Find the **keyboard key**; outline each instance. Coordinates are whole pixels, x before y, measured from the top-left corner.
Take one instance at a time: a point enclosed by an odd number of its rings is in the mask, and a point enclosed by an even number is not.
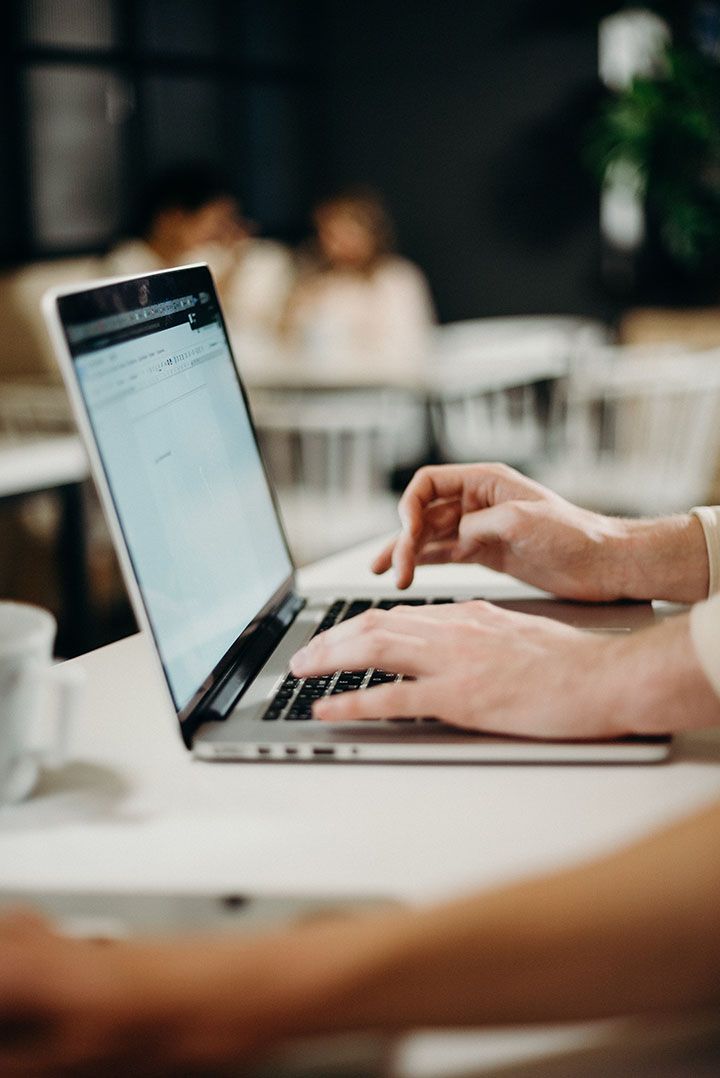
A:
[[[372,606],[372,600],[355,600],[349,604],[347,610],[339,620],[344,621],[348,620],[364,612]]]
[[[413,598],[404,598],[400,599],[390,599],[382,600],[377,603],[377,608],[385,610],[389,610],[401,605],[404,606],[412,606],[416,607],[429,605],[429,600]]]
[[[375,669],[372,673],[368,683],[368,687],[386,683],[393,682],[397,679],[397,675],[393,673],[389,673],[382,670]]]
[[[336,681],[331,690],[332,694],[359,689],[362,685],[367,675],[367,671],[363,670],[361,671],[341,671]]]

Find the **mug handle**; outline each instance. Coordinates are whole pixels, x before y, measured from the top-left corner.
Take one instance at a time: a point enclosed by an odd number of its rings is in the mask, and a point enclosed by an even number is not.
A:
[[[63,662],[55,665],[29,668],[26,676],[35,678],[40,677],[46,684],[45,700],[30,735],[28,747],[38,764],[53,767],[61,766],[66,761],[71,725],[79,712],[85,681],[84,672]],[[54,702],[50,700],[50,696],[55,697]]]

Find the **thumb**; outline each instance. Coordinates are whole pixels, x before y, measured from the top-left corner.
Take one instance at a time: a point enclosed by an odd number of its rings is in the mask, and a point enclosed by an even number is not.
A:
[[[458,534],[461,547],[468,554],[479,545],[488,543],[503,544],[510,542],[516,531],[517,526],[519,502],[509,501],[487,508],[464,514],[459,523]]]

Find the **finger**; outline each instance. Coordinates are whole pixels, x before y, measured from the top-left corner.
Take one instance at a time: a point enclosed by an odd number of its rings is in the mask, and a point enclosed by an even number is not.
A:
[[[395,578],[395,584],[398,589],[403,590],[410,586],[413,580],[416,561],[416,555],[415,544],[412,536],[409,532],[403,531],[398,538],[393,549],[391,560]]]
[[[518,502],[508,501],[498,505],[465,514],[458,525],[459,543],[465,548],[469,550],[480,543],[495,542],[507,542],[510,538],[517,520],[518,510]]]
[[[460,499],[463,493],[464,481],[462,469],[451,465],[423,467],[414,475],[400,499],[398,511],[405,529],[413,535],[419,535],[422,528],[424,510],[432,502],[441,499]]]
[[[332,697],[325,697],[313,705],[313,718],[323,721],[338,722],[399,717],[411,717],[428,714],[433,710],[430,706],[426,680],[421,682],[397,682],[372,688],[348,692]]]
[[[427,543],[457,536],[460,521],[462,517],[462,503],[457,499],[433,501],[425,509],[420,530],[405,529],[396,543],[392,555],[392,562],[395,569],[396,585],[400,588],[407,587],[412,582],[415,567],[419,562],[419,556]]]
[[[373,560],[370,567],[372,572],[379,575],[390,569],[392,564],[392,555],[398,537],[395,537],[383,547]]]
[[[418,636],[411,636],[389,629],[374,629],[366,633],[359,633],[353,638],[325,642],[317,647],[305,649],[293,658],[291,668],[296,677],[315,676],[341,670],[359,670],[371,667],[378,667],[402,674],[418,675],[427,665],[428,643]]]
[[[416,556],[416,565],[442,564],[457,563],[467,560],[467,552],[460,548],[456,540],[445,540],[426,544]]]
[[[414,534],[407,527],[387,544],[371,564],[372,572],[382,574],[398,562],[398,566],[404,587],[412,581],[412,567],[410,557],[415,563],[417,553],[429,540],[436,540],[456,535],[459,521],[462,514],[462,507],[459,499],[442,500],[429,504],[424,511],[422,526],[418,534]],[[399,542],[401,548],[396,557],[395,552]]]
[[[312,638],[305,647],[295,654],[311,654],[317,650],[322,650],[327,644],[353,639],[374,629],[387,629],[394,611],[374,608],[338,624]],[[403,606],[399,607],[404,613],[403,619],[393,618],[392,627],[395,632],[406,632],[411,635],[419,622],[420,615],[423,608]]]
[[[477,616],[474,611],[474,607],[490,605],[481,600],[460,600],[453,602],[446,602],[438,604],[429,604],[420,608],[398,606],[388,612],[388,618],[393,619],[397,616],[402,616],[402,612],[407,612],[414,620],[413,628],[416,635],[422,633],[424,638],[431,642],[432,624],[438,622],[465,622],[469,620],[477,620]]]

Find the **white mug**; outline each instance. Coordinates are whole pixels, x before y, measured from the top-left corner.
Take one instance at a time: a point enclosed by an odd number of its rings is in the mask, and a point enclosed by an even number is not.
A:
[[[28,604],[0,601],[0,804],[19,801],[28,796],[35,786],[42,766],[58,766],[65,760],[70,723],[78,710],[81,678],[78,672],[61,664],[53,665],[52,652],[56,631],[56,621],[49,611]]]

